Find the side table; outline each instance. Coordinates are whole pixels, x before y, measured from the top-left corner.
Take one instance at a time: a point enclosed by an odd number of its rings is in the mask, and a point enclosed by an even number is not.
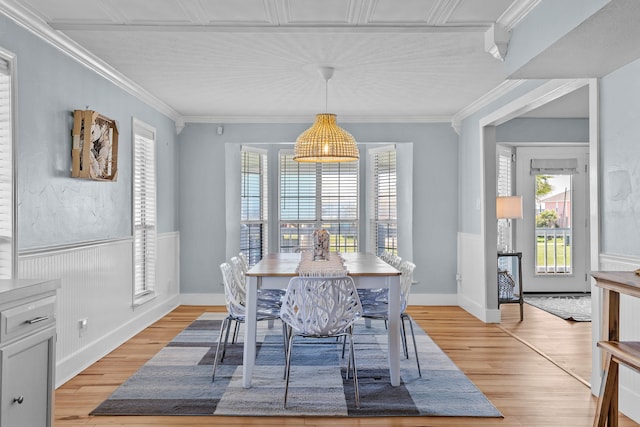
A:
[[[517,282],[513,294],[506,298],[500,295],[500,293],[498,290],[498,308],[500,304],[511,303],[518,303],[520,306],[520,321],[524,320],[523,319],[523,306],[524,302],[523,295],[522,270],[522,252],[498,252],[497,255],[498,261],[502,258],[508,257],[512,258],[517,256]],[[517,288],[517,295],[514,293]]]
[[[597,346],[603,350],[605,358],[604,363],[604,369],[593,427],[616,427],[618,423],[618,409],[619,365],[621,364],[640,373],[640,341],[620,341],[620,295],[627,295],[638,298],[640,297],[640,277],[632,271],[594,271],[590,274],[596,279],[596,286],[603,289],[602,314],[602,328],[603,340],[598,342]]]

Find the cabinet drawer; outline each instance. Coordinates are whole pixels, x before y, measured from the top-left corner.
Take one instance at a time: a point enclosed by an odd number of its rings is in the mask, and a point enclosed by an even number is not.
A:
[[[0,342],[5,342],[40,329],[49,325],[55,323],[55,296],[51,296],[45,298],[39,299],[4,310],[0,314],[0,323],[1,327],[0,334]]]

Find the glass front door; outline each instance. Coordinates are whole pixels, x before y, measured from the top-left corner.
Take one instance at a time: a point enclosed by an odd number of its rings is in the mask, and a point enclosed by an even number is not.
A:
[[[514,220],[516,235],[515,247],[522,252],[523,288],[525,292],[587,292],[590,288],[586,267],[589,253],[587,170],[588,147],[546,147],[518,147],[516,151],[516,194],[523,196],[523,219]]]

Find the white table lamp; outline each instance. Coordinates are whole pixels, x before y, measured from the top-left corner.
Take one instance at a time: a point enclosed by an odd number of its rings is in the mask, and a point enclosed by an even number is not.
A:
[[[511,252],[510,246],[511,238],[511,219],[523,219],[523,213],[522,196],[498,196],[496,199],[496,213],[497,219],[503,219],[507,220],[507,225],[509,232],[507,243],[501,245],[505,252]]]

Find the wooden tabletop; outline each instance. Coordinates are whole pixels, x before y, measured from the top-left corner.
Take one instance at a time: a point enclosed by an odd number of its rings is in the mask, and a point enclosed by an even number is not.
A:
[[[345,265],[350,276],[397,276],[402,273],[373,254],[364,252],[357,253],[342,253],[341,255],[345,261]],[[247,276],[295,276],[300,259],[300,253],[273,253],[266,256],[246,273]]]
[[[599,287],[635,297],[640,297],[640,276],[631,271],[594,271],[590,274],[596,279],[597,285]]]

